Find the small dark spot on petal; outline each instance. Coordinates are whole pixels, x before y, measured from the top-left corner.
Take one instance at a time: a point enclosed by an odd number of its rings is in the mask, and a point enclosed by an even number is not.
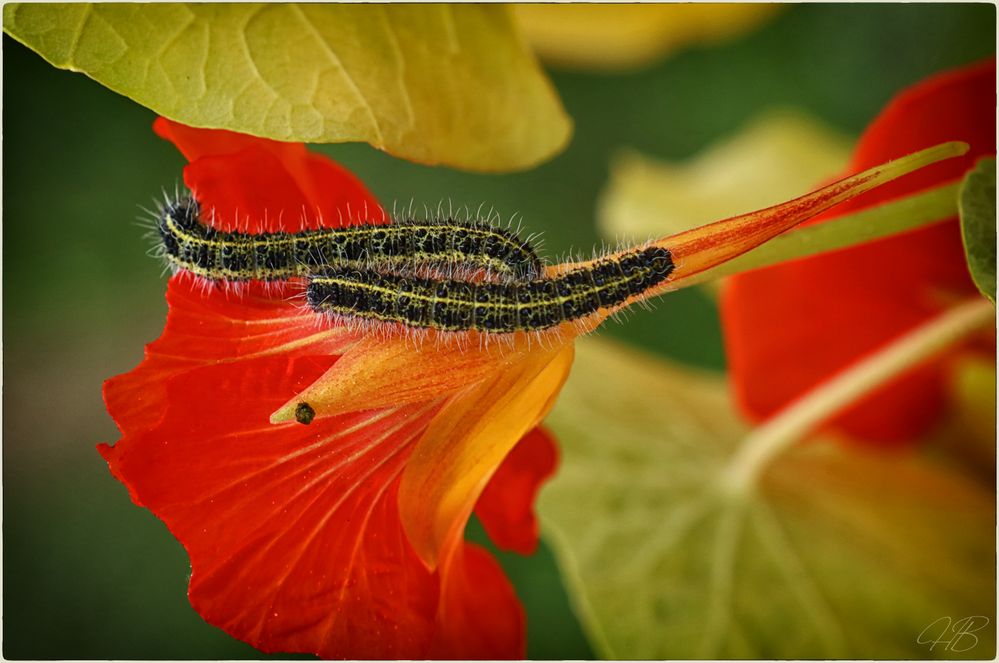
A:
[[[298,423],[307,425],[312,422],[316,414],[314,409],[306,402],[301,402],[296,406],[295,415],[296,420]]]

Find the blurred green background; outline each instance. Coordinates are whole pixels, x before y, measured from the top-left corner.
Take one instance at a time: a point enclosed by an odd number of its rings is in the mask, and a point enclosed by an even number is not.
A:
[[[161,265],[146,256],[138,206],[181,181],[182,157],[149,129],[155,115],[78,74],[56,70],[5,36],[3,138],[4,415],[3,420],[3,655],[8,658],[260,658],[261,654],[203,622],[186,602],[188,563],[181,547],[154,516],[132,505],[123,486],[111,478],[93,445],[118,438],[101,400],[101,382],[138,364],[144,344],[159,336],[165,317]],[[401,162],[359,144],[319,148],[356,171],[383,201],[452,202],[476,207],[484,200],[506,216],[519,212],[528,231],[544,231],[549,258],[600,244],[594,228],[594,201],[607,178],[610,155],[619,147],[632,146],[651,156],[680,160],[738,129],[768,106],[793,106],[855,136],[895,92],[929,74],[994,53],[996,8],[987,4],[828,5],[791,5],[755,33],[720,46],[689,49],[638,72],[621,74],[551,73],[577,129],[568,151],[533,172],[499,176],[473,175]],[[682,291],[602,332],[689,363],[721,369],[725,362],[714,303],[699,290]],[[573,616],[550,554],[544,546],[533,558],[499,554],[528,610],[530,658],[587,658],[593,655]],[[482,541],[481,528],[473,522],[471,536]]]

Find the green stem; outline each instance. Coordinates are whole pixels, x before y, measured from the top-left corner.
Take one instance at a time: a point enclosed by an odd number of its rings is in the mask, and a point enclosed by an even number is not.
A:
[[[738,273],[871,241],[948,219],[958,213],[957,203],[960,181],[930,189],[920,193],[841,217],[831,221],[791,231],[740,256],[685,280],[684,287],[726,277]]]
[[[721,484],[733,494],[743,494],[754,486],[760,475],[774,458],[785,451],[819,425],[893,378],[995,321],[995,308],[983,297],[952,308],[859,362],[800,397],[747,436],[724,471]]]

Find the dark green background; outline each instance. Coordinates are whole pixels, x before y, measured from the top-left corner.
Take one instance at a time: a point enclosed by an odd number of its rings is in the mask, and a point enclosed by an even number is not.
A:
[[[161,266],[146,256],[137,206],[180,181],[183,158],[150,131],[153,114],[81,75],[57,70],[4,36],[3,192],[4,362],[3,473],[3,654],[9,658],[260,658],[258,653],[203,622],[186,601],[188,563],[181,547],[150,512],[134,507],[94,450],[95,442],[116,440],[116,429],[101,404],[101,382],[138,364],[144,344],[160,335],[165,315]],[[472,175],[404,163],[359,145],[320,148],[356,171],[383,201],[452,202],[474,206],[485,200],[506,215],[519,212],[528,231],[544,231],[549,256],[563,255],[571,248],[588,252],[599,239],[594,230],[594,201],[607,178],[609,158],[617,147],[632,146],[652,155],[679,159],[734,131],[769,105],[796,106],[855,136],[895,92],[929,74],[994,53],[996,9],[991,5],[849,5],[791,6],[758,32],[720,47],[688,50],[642,72],[617,75],[553,72],[553,78],[577,127],[571,148],[551,162],[531,172],[500,176]],[[708,297],[693,289],[668,296],[652,312],[636,311],[626,325],[610,325],[605,332],[694,364],[722,368],[724,361],[715,307]],[[534,658],[584,658],[593,656],[573,617],[550,555],[544,547],[534,558],[500,555],[529,612],[529,655]]]

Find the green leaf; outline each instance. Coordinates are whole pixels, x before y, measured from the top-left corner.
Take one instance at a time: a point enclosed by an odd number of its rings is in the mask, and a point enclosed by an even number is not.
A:
[[[996,240],[996,159],[984,159],[979,161],[975,168],[967,175],[962,184],[959,201],[962,235],[969,269],[977,287],[994,305],[996,301]]]
[[[611,658],[991,658],[995,652],[994,495],[976,483],[910,454],[886,454],[815,440],[776,459],[753,490],[741,491],[725,480],[729,459],[748,431],[732,409],[722,377],[688,370],[599,340],[579,340],[575,368],[548,422],[563,445],[563,464],[555,480],[543,491],[538,506],[546,536],[555,551],[582,621],[600,656]],[[988,626],[961,640],[933,645],[946,623],[976,616],[988,618]]]
[[[193,126],[227,129],[285,141],[318,142],[365,141],[396,156],[421,162],[490,172],[528,168],[558,153],[568,142],[572,127],[553,88],[518,35],[507,8],[494,5],[262,4],[9,4],[4,7],[4,30],[58,67],[78,71],[166,117]]]

